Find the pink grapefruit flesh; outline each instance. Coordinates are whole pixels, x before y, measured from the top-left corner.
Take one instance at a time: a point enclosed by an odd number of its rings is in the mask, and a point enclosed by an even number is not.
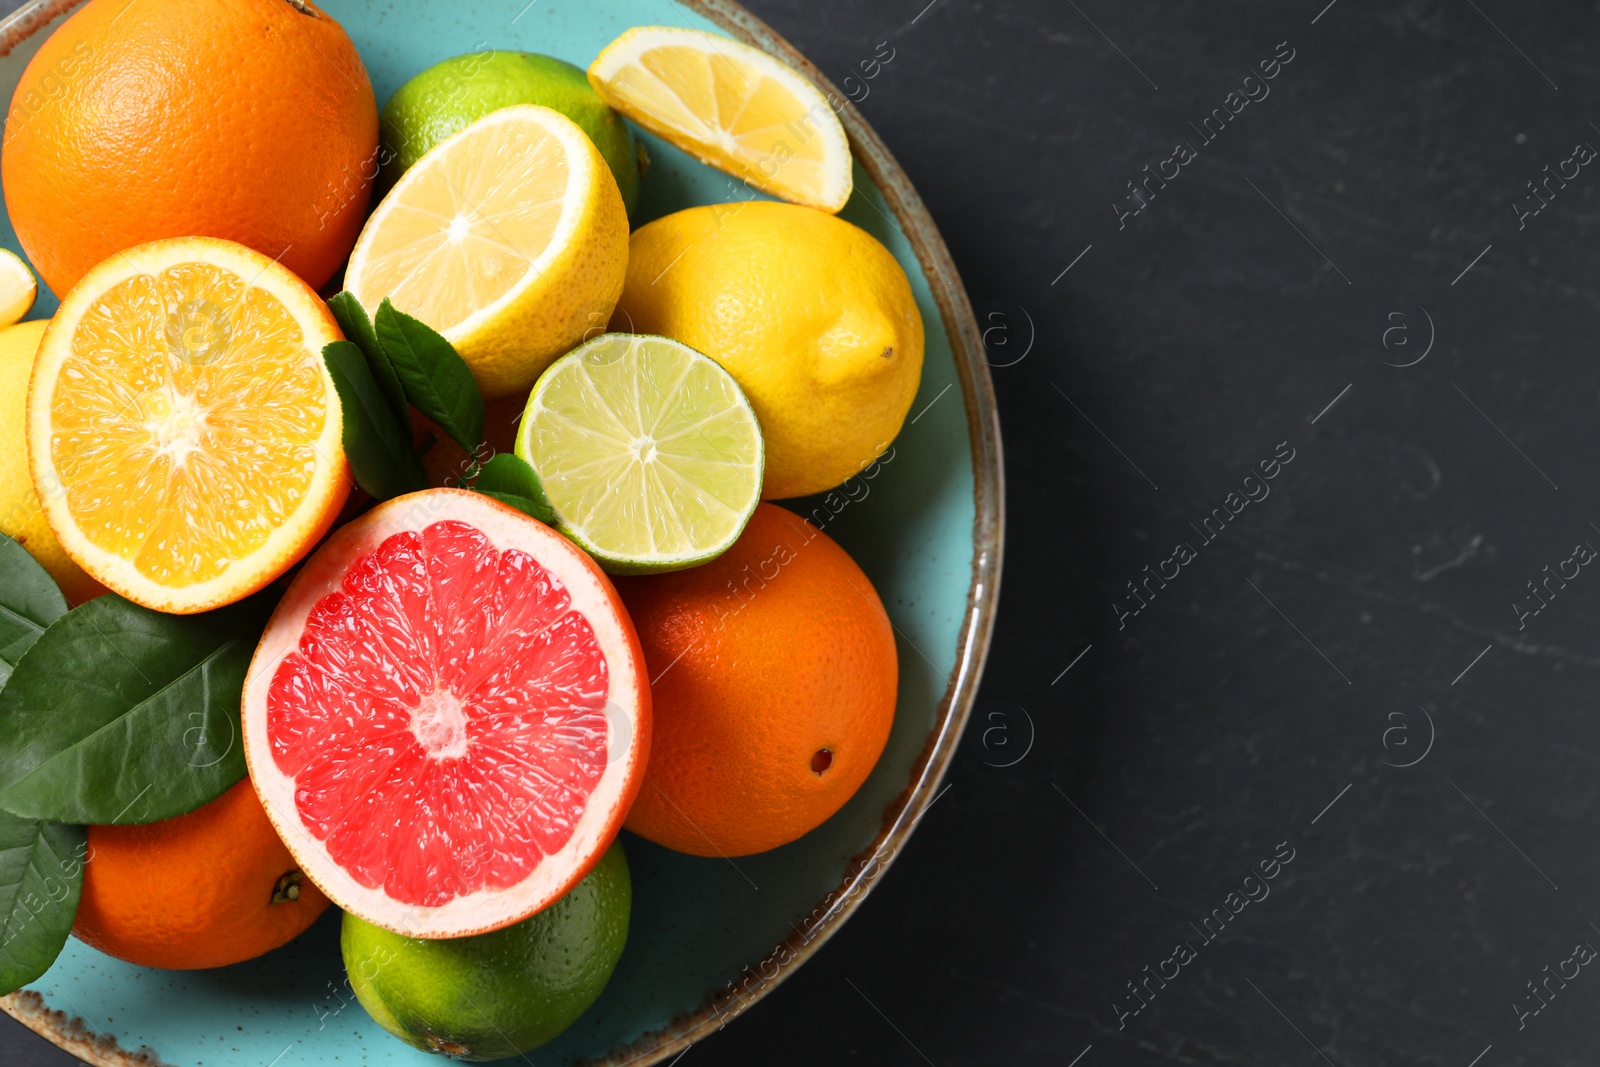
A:
[[[553,530],[478,493],[437,488],[389,501],[336,532],[298,574],[262,637],[247,677],[243,706],[247,763],[267,811],[304,871],[337,904],[368,922],[417,938],[455,937],[497,929],[542,909],[583,877],[613,839],[641,781],[649,743],[649,692],[637,639],[610,582],[588,557]]]

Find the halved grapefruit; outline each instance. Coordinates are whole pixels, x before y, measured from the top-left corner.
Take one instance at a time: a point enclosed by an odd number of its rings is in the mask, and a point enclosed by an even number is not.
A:
[[[486,932],[520,921],[564,894],[595,865],[615,836],[642,780],[650,738],[650,693],[638,640],[613,586],[590,559],[555,531],[479,493],[434,488],[391,500],[337,531],[297,575],[263,635],[246,680],[243,701],[245,754],[265,809],[304,871],[337,905],[370,923],[417,938],[451,938]]]

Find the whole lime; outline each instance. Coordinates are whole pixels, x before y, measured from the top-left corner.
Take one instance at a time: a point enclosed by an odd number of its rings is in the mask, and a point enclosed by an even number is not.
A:
[[[417,940],[374,926],[347,912],[342,921],[341,946],[350,984],[363,1007],[384,1028],[417,1048],[462,1059],[489,1060],[520,1055],[554,1038],[574,1022],[601,994],[622,952],[627,936],[631,903],[631,880],[621,843],[613,843],[593,870],[569,893],[532,917],[497,931],[459,939]]]
[[[596,146],[615,177],[628,213],[633,213],[639,192],[640,156],[633,135],[624,120],[594,93],[583,69],[553,57],[525,52],[493,50],[449,58],[415,75],[392,95],[380,114],[381,169],[378,188],[385,189],[434,145],[495,110],[518,104],[543,105],[564,114],[582,128]]]

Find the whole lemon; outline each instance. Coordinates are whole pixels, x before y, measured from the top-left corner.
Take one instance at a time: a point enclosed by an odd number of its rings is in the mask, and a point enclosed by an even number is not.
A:
[[[830,489],[865,468],[885,450],[901,428],[919,385],[925,333],[905,272],[884,245],[860,228],[824,212],[801,206],[763,201],[689,208],[651,222],[631,234],[625,289],[612,319],[612,329],[672,337],[710,356],[728,370],[752,402],[766,441],[766,465],[762,496],[770,500],[806,495]]]
[[[49,320],[35,320],[0,329],[0,531],[18,542],[53,575],[69,602],[75,605],[106,591],[83,571],[64,552],[47,522],[30,475],[25,430],[26,400],[33,361]]]

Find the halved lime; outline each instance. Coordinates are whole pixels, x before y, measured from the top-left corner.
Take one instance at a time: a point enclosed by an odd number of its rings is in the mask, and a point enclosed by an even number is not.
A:
[[[765,449],[755,412],[734,379],[713,360],[687,346],[665,337],[608,332],[584,344],[552,363],[535,384],[520,425],[515,452],[537,472],[562,532],[590,553],[609,573],[635,574],[688,568],[714,559],[734,543],[760,500]]]

